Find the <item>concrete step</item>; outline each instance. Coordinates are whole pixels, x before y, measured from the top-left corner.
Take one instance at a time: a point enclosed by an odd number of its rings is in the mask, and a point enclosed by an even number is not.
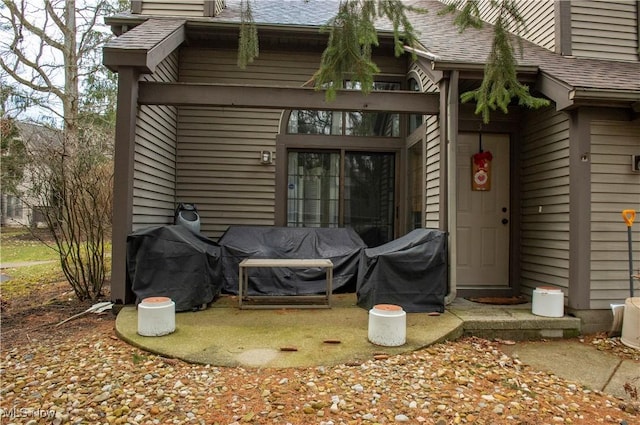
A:
[[[581,334],[581,320],[575,317],[567,316],[556,318],[539,316],[531,313],[531,303],[512,305],[492,305],[476,303],[463,299],[457,299],[446,308],[463,322],[463,336],[475,336],[485,338],[497,338],[521,341],[526,340],[534,340],[556,338],[571,338]]]

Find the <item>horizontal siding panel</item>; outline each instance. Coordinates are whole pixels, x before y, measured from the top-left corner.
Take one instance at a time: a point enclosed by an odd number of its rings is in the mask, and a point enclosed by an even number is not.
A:
[[[559,261],[554,264],[547,264],[543,261],[538,261],[534,263],[526,262],[522,262],[522,272],[531,275],[535,274],[534,273],[542,275],[554,276],[560,278],[568,278],[569,274],[568,267],[568,261]],[[567,280],[560,286],[567,287]]]
[[[172,217],[175,206],[175,168],[177,111],[175,107],[155,105],[141,105],[138,110],[134,159],[133,206],[133,228],[137,229],[151,225],[162,225],[167,224],[168,217]],[[178,80],[177,53],[172,53],[157,66],[155,73],[142,76],[141,81],[174,82]]]
[[[539,238],[534,240],[533,240],[527,244],[523,244],[523,249],[532,249],[534,248],[539,249],[562,250],[567,253],[565,241],[559,240],[555,240]]]
[[[149,202],[160,201],[164,203],[173,202],[174,196],[172,191],[168,190],[167,186],[157,184],[157,180],[150,176],[142,174],[140,179],[138,179],[134,182],[134,195],[143,196],[146,194],[151,194],[150,197],[136,203],[136,205],[145,205]],[[136,193],[135,189],[139,189],[140,191]],[[173,206],[172,204],[171,210],[173,210]]]
[[[179,111],[177,165],[178,169],[177,182],[179,199],[191,199],[197,203],[201,219],[201,231],[211,238],[218,238],[231,225],[273,225],[275,205],[275,167],[262,165],[259,160],[260,151],[265,150],[275,151],[275,138],[278,133],[282,111],[249,109],[182,107]],[[319,66],[319,55],[300,53],[293,61],[291,55],[261,51],[258,59],[244,70],[237,68],[237,51],[187,48],[181,51],[181,81],[190,82],[295,86],[302,86]]]
[[[617,122],[593,121],[591,128],[591,218],[591,308],[612,302],[622,303],[628,295],[628,260],[627,229],[620,212],[628,208],[640,211],[640,174],[630,173],[630,154],[640,152],[640,123],[626,123],[622,125]],[[640,231],[634,230],[632,234],[633,246],[637,247],[640,242]],[[640,253],[634,253],[634,269],[640,269]]]
[[[637,2],[625,1],[581,1],[579,2],[571,2],[572,54],[577,56],[626,61],[638,61],[638,21]]]
[[[535,236],[537,232],[569,232],[569,222],[561,222],[551,221],[539,222],[523,221],[522,226],[523,233],[528,231],[532,232],[532,236]]]
[[[530,182],[525,182],[523,185],[523,189],[526,191],[540,190],[550,188],[557,187],[561,187],[566,188],[569,183],[569,176],[561,176],[545,179],[540,179],[536,181]]]
[[[524,131],[521,148],[520,180],[521,204],[521,226],[521,260],[520,279],[523,293],[531,293],[538,285],[552,285],[567,288],[569,284],[569,192],[569,125],[565,115],[555,112],[551,107],[544,110],[527,113],[523,127]]]
[[[158,0],[152,1],[142,0],[141,14],[145,15],[164,16],[169,16],[173,17],[177,16],[200,17],[204,16],[204,0],[194,1],[185,1],[185,0],[178,2],[172,0],[170,1],[166,1]]]
[[[599,42],[599,44],[607,44],[606,41],[611,42],[611,39],[615,40],[619,40],[623,41],[625,45],[631,44],[636,42],[637,38],[633,33],[611,31],[607,24],[603,24],[602,27],[603,30],[609,30],[606,37],[603,37],[603,40],[591,40],[592,28],[588,29],[574,29],[572,35],[574,40],[580,42],[592,42],[595,44]]]
[[[426,138],[426,203],[425,226],[428,228],[440,228],[440,213],[441,209],[440,200],[441,191],[440,184],[440,169],[441,165],[440,138],[440,130],[438,116],[426,116],[427,131]]]
[[[605,184],[613,184],[619,186],[628,185],[633,186],[637,183],[638,179],[636,174],[631,173],[630,167],[626,167],[620,174],[600,173],[594,174],[591,179],[592,183],[592,190],[595,191],[599,187],[609,187]],[[609,171],[614,171],[610,169]]]
[[[568,260],[569,258],[569,251],[562,249],[554,249],[546,248],[530,247],[524,246],[522,252],[527,255],[537,256],[541,258],[547,257],[556,260],[561,260],[559,259]]]
[[[554,41],[555,37],[554,28],[554,5],[552,1],[542,1],[516,0],[515,3],[527,26],[527,31],[522,35],[526,39],[541,46],[550,50],[554,50]],[[490,7],[490,2],[486,1],[479,2],[480,16],[486,22],[494,24],[498,16],[496,9]],[[451,3],[451,0],[444,0],[443,3]]]
[[[136,165],[135,170],[139,177],[139,179],[143,181],[154,182],[162,187],[172,187],[175,181],[174,176],[173,170],[163,170],[148,164],[140,163]]]
[[[538,196],[532,199],[525,199],[522,201],[522,205],[526,210],[526,208],[535,207],[535,213],[539,213],[538,209],[539,205],[546,208],[542,209],[545,213],[550,211],[546,207],[555,205],[562,205],[562,208],[568,210],[569,198],[569,194],[568,193],[564,194],[543,196]]]
[[[569,277],[565,275],[557,276],[559,275],[529,271],[524,271],[522,274],[522,278],[527,281],[532,282],[544,282],[549,285],[552,285],[560,287],[566,287],[567,277]]]
[[[141,193],[145,189],[135,188],[134,191],[141,199],[137,206],[140,207],[144,207],[155,208],[156,199],[151,199],[152,196],[156,196],[167,202],[173,202],[173,196],[169,197],[161,193],[155,192]]]
[[[142,162],[151,167],[173,173],[175,166],[175,159],[168,156],[166,152],[159,148],[156,148],[153,144],[149,143],[148,145],[137,145],[135,148],[134,159],[135,163],[134,167],[140,165],[136,162]]]
[[[522,243],[522,247],[523,246],[547,243],[549,241],[560,241],[569,242],[569,237],[568,233],[545,230],[547,231],[523,230],[522,235],[523,239],[527,242]],[[563,246],[567,249],[568,243]]]

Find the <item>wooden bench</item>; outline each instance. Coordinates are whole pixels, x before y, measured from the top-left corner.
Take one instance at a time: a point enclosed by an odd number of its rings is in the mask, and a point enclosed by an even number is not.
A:
[[[325,259],[245,259],[239,265],[239,308],[253,309],[266,308],[331,308],[331,302],[333,278],[333,264],[331,260]],[[282,268],[323,268],[326,272],[326,293],[323,295],[288,295],[278,296],[270,295],[248,296],[248,292],[249,268],[273,268],[275,267]],[[252,300],[257,301],[281,301],[284,303],[269,303],[265,304],[261,302],[253,304],[244,303]],[[287,304],[293,298],[303,302],[294,304],[293,303]],[[320,305],[317,301],[321,301]]]

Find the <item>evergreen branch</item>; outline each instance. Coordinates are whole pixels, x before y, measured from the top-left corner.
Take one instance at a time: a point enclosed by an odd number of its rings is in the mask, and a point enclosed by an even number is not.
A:
[[[412,46],[417,46],[417,35],[407,16],[408,12],[425,13],[423,9],[408,6],[399,0],[349,0],[340,3],[336,16],[329,21],[324,30],[330,32],[326,50],[322,54],[320,67],[312,79],[317,90],[327,88],[326,97],[327,101],[335,100],[336,90],[344,86],[345,79],[350,78],[360,83],[360,89],[366,94],[372,90],[374,81],[374,75],[379,73],[379,69],[372,59],[372,48],[379,45],[375,22],[378,17],[385,17],[391,21],[394,34],[394,51],[397,57],[404,52],[403,46],[407,45]]]
[[[239,31],[238,52],[238,65],[241,69],[245,69],[248,64],[253,62],[255,58],[259,56],[259,41],[257,29],[253,18],[250,0],[241,0],[241,22]]]
[[[484,70],[484,77],[479,88],[461,94],[461,102],[476,101],[475,113],[481,115],[484,123],[489,123],[491,112],[498,109],[506,114],[512,99],[517,98],[520,106],[536,109],[551,104],[547,99],[535,97],[530,92],[528,86],[521,84],[517,77],[517,62],[514,44],[518,43],[519,51],[522,56],[522,40],[511,35],[510,30],[518,34],[523,33],[526,29],[525,21],[514,0],[491,0],[490,6],[498,9],[498,16],[494,25],[494,37]],[[457,26],[462,30],[472,27],[479,18],[479,11],[475,0],[466,2],[459,14],[454,20]],[[443,10],[449,13],[454,10],[459,1]]]
[[[447,6],[439,12],[440,16],[457,12],[459,8],[461,12],[454,17],[454,25],[458,27],[460,33],[469,28],[479,29],[483,27],[483,22],[480,17],[480,13],[477,0],[457,0],[447,5]]]

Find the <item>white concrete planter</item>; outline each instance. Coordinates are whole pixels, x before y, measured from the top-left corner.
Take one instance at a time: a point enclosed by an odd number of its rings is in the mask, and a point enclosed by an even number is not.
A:
[[[560,289],[552,287],[538,287],[533,291],[532,304],[532,313],[535,315],[547,317],[564,317],[564,294]]]
[[[138,311],[138,334],[145,336],[160,336],[169,334],[175,332],[175,304],[170,298],[164,297],[150,297],[142,300],[137,307]]]
[[[368,338],[371,343],[382,346],[400,346],[406,343],[406,314],[400,306],[388,304],[377,304],[369,312]]]

